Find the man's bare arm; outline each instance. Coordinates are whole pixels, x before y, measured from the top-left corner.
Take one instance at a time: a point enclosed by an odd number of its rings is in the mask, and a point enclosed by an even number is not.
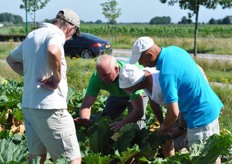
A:
[[[178,118],[179,112],[179,107],[177,102],[173,102],[175,103],[171,103],[167,105],[167,111],[166,116],[163,123],[162,123],[160,127],[159,132],[161,135],[165,135],[167,134],[170,127]]]
[[[135,122],[142,118],[144,114],[143,105],[143,100],[142,96],[138,96],[136,99],[132,100],[131,99],[132,108],[133,106],[133,111],[129,113],[127,117],[122,120],[114,122],[115,123],[110,124],[111,129],[113,129],[115,131],[119,129],[126,124],[129,123]]]
[[[9,55],[6,59],[7,62],[12,69],[17,73],[22,76],[24,76],[23,69],[23,63],[19,62],[13,58]]]
[[[80,118],[84,118],[89,119],[91,115],[91,108],[94,103],[95,102],[97,97],[85,95],[84,99],[81,105],[79,113],[80,114]]]
[[[152,110],[155,115],[157,119],[160,124],[163,122],[163,113],[160,105],[150,99],[150,105],[152,109]]]

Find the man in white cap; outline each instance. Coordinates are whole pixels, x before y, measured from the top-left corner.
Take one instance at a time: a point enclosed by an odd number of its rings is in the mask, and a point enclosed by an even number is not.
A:
[[[132,48],[132,55],[129,62],[132,64],[138,61],[141,65],[151,67],[156,67],[156,69],[160,71],[159,77],[159,81],[164,98],[165,104],[167,104],[167,113],[165,118],[159,129],[159,133],[163,135],[167,134],[171,125],[177,120],[180,111],[182,114],[187,125],[187,135],[189,147],[192,147],[193,144],[198,144],[201,142],[205,142],[211,135],[220,133],[218,119],[220,112],[223,107],[222,103],[218,96],[214,92],[202,74],[192,57],[183,49],[176,46],[160,47],[154,43],[153,39],[149,37],[140,37],[135,42]]]
[[[149,97],[151,109],[152,109],[157,119],[160,124],[163,122],[163,113],[160,106],[166,106],[164,101],[164,97],[160,87],[159,78],[159,71],[154,67],[148,67],[141,69],[139,69],[132,64],[127,64],[120,70],[119,77],[119,86],[123,89],[130,93],[133,93],[138,90],[143,89]],[[175,125],[170,129],[169,134],[170,137],[175,138],[179,137],[180,135],[183,140],[185,138],[186,134],[182,134],[186,132],[186,124],[181,115],[180,114],[178,122],[179,121],[178,125],[179,126]],[[166,144],[165,146],[164,156],[166,157],[174,154],[174,150],[171,144],[170,145]],[[182,144],[186,141],[181,140],[183,141],[179,142],[175,142],[175,151],[181,150],[182,148],[186,148],[187,145]],[[202,71],[203,77],[204,75],[207,81],[207,79],[203,70],[199,65],[199,69]],[[181,139],[179,139],[174,140],[177,141]]]
[[[24,116],[24,120],[28,145],[29,157],[29,163],[38,156],[41,157],[40,163],[45,163],[47,152],[49,153],[53,161],[55,161],[63,155],[73,164],[81,164],[81,156],[80,149],[76,134],[73,118],[67,110],[67,95],[68,89],[66,75],[66,63],[63,46],[66,40],[70,39],[72,35],[80,33],[80,20],[78,15],[73,11],[69,9],[64,9],[59,11],[55,19],[51,23],[43,23],[41,27],[29,33],[25,40],[16,48],[14,49],[6,59],[11,68],[17,73],[24,77],[24,91],[22,101],[22,108]]]

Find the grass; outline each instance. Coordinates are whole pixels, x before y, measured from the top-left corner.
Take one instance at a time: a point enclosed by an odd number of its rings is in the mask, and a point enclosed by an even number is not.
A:
[[[4,42],[0,43],[0,59],[1,59],[5,60],[6,58],[14,48],[18,45],[20,44],[18,43],[16,43],[11,40],[7,41],[9,42]]]
[[[223,86],[225,87],[219,86],[212,86],[212,87],[215,92],[219,97],[223,103],[224,105],[224,110],[223,108],[222,113],[219,118],[220,126],[221,129],[227,129],[231,131],[232,131],[232,118],[231,120],[232,112],[232,105],[231,107],[232,101],[232,90],[231,86],[227,85]]]
[[[230,61],[222,61],[224,62],[217,60],[209,60],[211,61],[204,59],[195,59],[198,64],[203,68],[206,74],[209,81],[212,82],[217,82],[229,84],[229,83],[232,84],[232,66]]]
[[[131,49],[134,42],[138,37],[143,36],[149,36],[154,39],[157,44],[163,47],[170,45],[176,45],[181,47],[188,51],[188,52],[193,53],[193,49],[194,25],[156,25],[140,24],[136,25],[130,24],[119,24],[115,25],[97,24],[82,24],[81,26],[82,32],[87,32],[101,37],[108,40],[112,43],[113,48],[120,49]],[[204,53],[219,54],[232,55],[232,48],[231,44],[232,40],[232,25],[199,25],[199,28],[197,41],[198,53]],[[13,26],[8,28],[0,28],[0,34],[26,34],[23,32],[24,26]],[[31,26],[28,31],[32,30]]]
[[[87,87],[89,79],[91,75],[95,68],[95,59],[81,59],[71,60],[70,58],[66,58],[67,60],[68,67],[67,74],[67,79],[70,85],[70,87],[74,88],[78,90],[82,90],[83,88]]]
[[[198,45],[198,53],[204,53],[217,54],[232,55],[232,48],[231,44],[232,42],[232,38],[199,38],[197,39]],[[175,45],[181,47],[186,50],[190,53],[193,53],[193,42],[194,42],[193,38],[159,38],[161,37],[149,36],[154,39],[155,43],[162,47],[165,47],[171,45]],[[113,46],[113,48],[126,49],[131,49],[132,46],[134,42],[137,38],[136,37],[128,39],[128,37],[124,36],[117,36],[117,37],[112,39],[112,38],[103,37],[104,39],[111,40],[111,42]]]

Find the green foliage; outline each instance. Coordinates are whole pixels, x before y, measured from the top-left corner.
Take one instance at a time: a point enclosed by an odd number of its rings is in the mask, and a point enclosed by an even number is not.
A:
[[[12,80],[8,79],[7,80],[5,83],[0,84],[0,94],[1,92],[0,99],[0,109],[1,111],[9,109],[16,109],[21,107],[21,103],[23,87],[23,83],[18,83]]]
[[[132,161],[136,163],[136,161],[137,163],[139,159],[135,159],[137,160],[135,161],[132,160],[139,156],[140,152],[139,147],[138,149],[138,145],[135,145],[131,148],[125,148],[125,151],[124,151],[120,153],[117,150],[115,153],[115,158],[119,159],[118,163],[120,164],[124,164]]]
[[[76,112],[77,109],[79,109],[84,98],[85,93],[85,89],[81,90],[83,91],[78,92],[72,88],[70,87],[69,86],[68,93],[67,101],[68,103],[68,108],[71,113],[76,114],[72,112]]]
[[[83,157],[82,163],[85,164],[110,164],[113,160],[111,156],[109,155],[103,156],[102,157],[100,153],[95,153],[97,154],[91,153],[89,153],[88,156],[87,155],[84,159]]]
[[[220,123],[220,127],[223,129],[229,129],[227,130],[232,131],[232,126],[231,128],[232,122],[231,118],[232,112],[232,105],[231,107],[232,101],[232,91],[231,86],[226,85],[223,87],[219,85],[220,86],[212,86],[212,87],[215,92],[219,97],[222,101],[224,105],[224,109],[221,112],[221,114],[219,118]]]
[[[162,4],[163,3],[167,3],[166,2],[170,5],[174,5],[175,3],[179,3],[180,8],[185,10],[189,10],[192,11],[188,13],[189,17],[191,17],[195,15],[195,20],[194,37],[194,56],[198,55],[197,54],[197,45],[198,31],[198,20],[199,16],[200,6],[206,7],[208,9],[214,9],[218,6],[216,5],[220,5],[224,8],[228,8],[232,7],[232,1],[216,0],[210,0],[212,1],[206,0],[201,0],[197,1],[189,0],[182,0],[178,1],[174,0],[160,0]]]
[[[214,163],[212,162],[216,161],[217,157],[222,156],[228,156],[230,155],[229,150],[232,149],[232,137],[231,133],[223,132],[219,135],[216,134],[207,139],[206,144],[197,147],[192,148],[196,150],[191,150],[194,152],[191,154],[192,160],[193,161],[195,162],[193,163]]]
[[[90,77],[94,71],[96,66],[95,65],[95,59],[82,59],[78,58],[77,60],[73,60],[67,57],[66,59],[67,61],[67,68],[68,66],[67,73],[67,80],[69,83],[69,87],[71,88],[75,88],[75,90],[80,91],[80,92],[87,87],[89,80]]]
[[[108,0],[108,2],[105,2],[101,4],[103,12],[102,12],[103,14],[109,22],[110,24],[114,24],[116,23],[116,19],[121,15],[121,8],[117,8],[118,3],[117,2],[116,0]]]
[[[232,150],[232,136],[230,132],[223,129],[224,127],[222,127],[221,135],[214,135],[208,139],[205,144],[199,145],[192,150],[193,153],[182,154],[178,153],[174,156],[166,159],[160,158],[162,157],[159,153],[161,146],[165,139],[166,138],[161,138],[155,133],[149,132],[149,126],[154,120],[148,117],[154,117],[151,113],[147,115],[148,119],[146,128],[142,129],[138,128],[137,124],[133,123],[128,124],[115,133],[109,128],[109,124],[113,121],[107,117],[99,116],[94,119],[90,127],[83,127],[77,126],[77,134],[83,157],[83,163],[93,164],[98,163],[108,164],[109,163],[129,163],[133,161],[136,163],[159,163],[163,164],[168,163],[200,163],[203,161],[207,161],[204,163],[215,160],[220,155],[223,162],[231,162]],[[26,140],[24,136],[14,135],[8,131],[4,131],[0,133],[2,140],[0,140],[0,162],[5,163],[7,162],[16,164],[26,163],[26,158],[28,154],[26,146]],[[0,82],[5,85],[1,85],[1,92],[7,97],[15,90],[21,94],[22,92],[22,83],[17,84],[17,83],[10,80],[6,83],[5,79],[1,79]],[[69,103],[73,102],[71,106],[75,109],[79,104],[83,97],[84,91],[81,93],[72,89],[69,93]],[[225,103],[230,103],[224,107],[229,108],[231,101],[222,98],[228,98],[232,91],[229,89],[223,90],[223,87],[215,87],[215,91]],[[221,115],[224,117],[228,115],[227,119],[228,127],[231,125],[230,119],[231,113],[225,113],[232,108],[224,110],[225,115]],[[58,164],[63,163],[68,163],[67,159],[61,157],[56,163]],[[35,159],[34,163],[37,164],[40,159]],[[16,116],[19,112],[17,109],[15,113]],[[47,160],[47,164],[52,163],[51,161]],[[5,106],[3,112],[9,107]],[[14,100],[12,104],[17,105]],[[103,106],[102,102],[98,102]],[[220,125],[222,122],[220,117],[220,119]],[[9,103],[11,107],[13,106]],[[19,113],[19,118],[21,117]]]
[[[224,84],[228,84],[232,83],[232,75],[231,77],[232,66],[230,61],[211,60],[210,61],[205,59],[199,59],[195,58],[196,63],[201,66],[204,70],[207,76],[209,82],[219,82]]]
[[[16,15],[9,13],[0,13],[0,22],[5,24],[6,25],[10,25],[10,23],[15,24],[21,24],[23,23],[23,19],[22,16]]]
[[[25,140],[21,141],[20,144],[15,144],[13,139],[1,139],[0,142],[0,163],[17,162],[22,162],[26,161],[28,153],[27,150],[27,148]]]
[[[171,19],[168,15],[168,17],[164,16],[162,17],[155,17],[150,20],[150,24],[152,25],[157,24],[170,24],[171,23]]]
[[[183,16],[180,22],[177,23],[180,24],[191,24],[192,22],[192,20],[191,19],[186,17],[187,16]]]
[[[111,146],[112,141],[111,137],[113,133],[113,132],[109,127],[110,122],[113,122],[107,117],[99,117],[96,121],[88,130],[88,136],[90,145],[90,149],[93,153],[97,153],[106,154],[106,155],[111,153],[111,152],[112,144]]]
[[[124,151],[126,151],[127,148],[131,147],[132,142],[135,137],[135,135],[139,130],[139,129],[138,125],[133,123],[128,123],[130,124],[127,124],[119,130],[118,135],[118,137],[115,143],[115,146],[116,148],[119,152],[120,153]]]
[[[36,11],[44,8],[46,5],[50,0],[29,0],[31,1],[26,0],[22,0],[23,5],[22,3],[20,6],[21,9],[26,9],[29,14],[35,14]]]

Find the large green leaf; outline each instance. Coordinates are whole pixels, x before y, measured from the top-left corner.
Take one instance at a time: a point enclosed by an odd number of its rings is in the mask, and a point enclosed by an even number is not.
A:
[[[20,162],[25,162],[27,158],[28,154],[27,149],[26,142],[20,142],[20,144],[15,144],[12,139],[1,139],[0,142],[0,163],[6,163],[11,161]]]
[[[101,154],[99,153],[95,154],[91,153],[90,154],[82,159],[82,163],[85,164],[110,164],[112,161],[113,160],[110,155],[105,156],[101,156]]]
[[[111,153],[112,147],[112,141],[111,137],[113,133],[113,132],[109,127],[109,125],[111,121],[109,118],[110,117],[99,117],[95,122],[90,128],[88,131],[88,135],[89,139],[90,147],[93,152],[96,153],[108,154]]]
[[[135,123],[130,123],[128,124],[127,124],[119,130],[119,135],[117,141],[115,142],[115,146],[118,150],[120,153],[127,150],[127,148],[133,147],[132,142],[135,137],[136,132],[139,131],[139,128],[137,124]]]

